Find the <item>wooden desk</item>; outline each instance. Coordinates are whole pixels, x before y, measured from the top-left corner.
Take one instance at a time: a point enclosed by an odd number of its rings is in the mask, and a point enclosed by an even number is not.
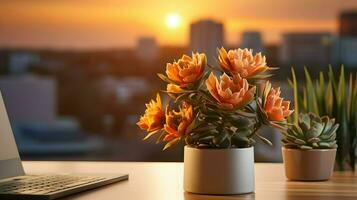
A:
[[[286,181],[282,164],[255,164],[256,178],[256,190],[254,194],[231,196],[216,196],[198,195],[186,193],[182,190],[183,174],[183,163],[147,163],[125,162],[23,162],[27,173],[58,173],[62,172],[69,173],[129,173],[129,180],[101,188],[65,198],[66,199],[91,200],[113,200],[117,199],[130,200],[217,200],[251,199],[278,200],[282,199],[293,200],[298,200],[305,199],[312,200],[325,199],[338,200],[357,199],[357,173],[345,172],[335,172],[331,180],[324,182],[292,182]]]

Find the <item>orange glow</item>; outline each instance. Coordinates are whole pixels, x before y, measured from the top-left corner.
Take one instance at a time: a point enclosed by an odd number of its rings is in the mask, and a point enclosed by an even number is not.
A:
[[[170,13],[172,14],[167,15],[166,20],[166,26],[171,29],[175,29],[179,27],[181,24],[181,18],[178,14],[174,13]]]
[[[5,27],[0,32],[0,44],[12,46],[43,46],[92,47],[123,47],[134,46],[138,37],[145,35],[155,36],[161,45],[187,45],[188,39],[189,24],[193,21],[205,18],[215,19],[224,23],[226,40],[228,44],[236,45],[239,40],[239,34],[245,30],[257,30],[262,32],[265,42],[270,43],[279,41],[280,33],[288,31],[330,31],[335,32],[337,27],[336,20],[340,10],[351,7],[351,3],[331,3],[327,5],[324,0],[316,0],[307,10],[305,4],[301,4],[299,0],[286,1],[278,0],[273,4],[268,1],[260,0],[252,1],[234,0],[220,1],[198,0],[174,0],[170,1],[162,0],[154,0],[150,1],[138,0],[127,1],[123,0],[114,1],[98,0],[92,0],[85,3],[81,1],[67,0],[69,1],[4,1],[0,7],[0,27]],[[316,8],[322,13],[316,15]],[[174,10],[177,14],[167,13]]]

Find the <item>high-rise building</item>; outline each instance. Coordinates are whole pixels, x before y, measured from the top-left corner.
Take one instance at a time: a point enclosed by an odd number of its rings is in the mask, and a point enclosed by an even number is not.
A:
[[[144,61],[152,61],[156,59],[158,55],[158,46],[156,41],[155,38],[151,37],[142,37],[138,39],[137,46],[137,54],[138,58]]]
[[[14,53],[11,53],[9,56],[9,72],[15,74],[19,74],[26,73],[31,66],[32,65],[34,65],[40,61],[40,57],[36,54],[24,52],[18,52]]]
[[[353,37],[357,37],[357,10],[353,11],[346,11],[341,13],[339,21],[340,20],[339,25],[340,29],[339,32],[341,37],[351,36]]]
[[[342,12],[340,16],[339,23],[340,29],[339,34],[340,38],[339,45],[339,53],[340,63],[345,65],[348,67],[357,67],[357,14],[357,10],[353,11],[350,11]]]
[[[41,77],[33,75],[14,75],[10,76],[4,76],[0,77],[0,89],[4,99],[6,106],[7,110],[12,121],[17,123],[28,122],[34,122],[53,123],[57,118],[57,85],[56,80],[52,77]]]
[[[254,52],[262,52],[264,51],[262,39],[260,32],[254,31],[247,31],[242,33],[241,42],[242,43],[238,46],[241,48],[244,48],[253,49]]]
[[[202,20],[195,22],[190,25],[190,36],[189,53],[194,52],[206,53],[208,62],[210,62],[211,63],[215,61],[214,57],[217,57],[217,51],[216,53],[217,48],[221,48],[224,44],[224,30],[223,25],[222,23],[211,20]]]
[[[330,33],[326,32],[321,32],[319,33],[287,33],[283,34],[281,47],[280,52],[280,60],[283,65],[290,66],[302,66],[304,65],[318,67],[323,67],[335,63],[335,53],[334,49],[335,45],[335,39]]]

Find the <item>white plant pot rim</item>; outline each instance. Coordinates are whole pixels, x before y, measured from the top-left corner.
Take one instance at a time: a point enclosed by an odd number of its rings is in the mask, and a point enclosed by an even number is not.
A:
[[[283,146],[282,149],[286,151],[300,151],[313,152],[317,152],[332,151],[337,151],[337,148],[329,149],[305,149],[307,150],[303,149],[291,148],[287,148]]]
[[[249,149],[254,148],[254,146],[243,148],[208,148],[210,147],[206,148],[200,148],[194,147],[187,145],[185,145],[185,148],[200,150],[205,151],[244,151]]]

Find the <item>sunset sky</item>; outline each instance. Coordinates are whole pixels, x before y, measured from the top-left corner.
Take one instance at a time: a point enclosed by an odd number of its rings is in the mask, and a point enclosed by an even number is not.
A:
[[[228,44],[237,44],[239,40],[239,34],[245,30],[254,30],[261,31],[265,42],[270,43],[278,42],[281,33],[289,31],[328,31],[335,32],[338,26],[337,19],[339,12],[346,9],[357,9],[357,0],[256,0],[252,1],[242,0],[115,0],[58,0],[54,1],[40,0],[0,0],[0,48],[7,47],[63,48],[102,48],[129,47],[134,46],[138,37],[143,36],[155,36],[161,45],[186,45],[188,40],[188,26],[192,21],[209,18],[224,22],[226,40]]]

